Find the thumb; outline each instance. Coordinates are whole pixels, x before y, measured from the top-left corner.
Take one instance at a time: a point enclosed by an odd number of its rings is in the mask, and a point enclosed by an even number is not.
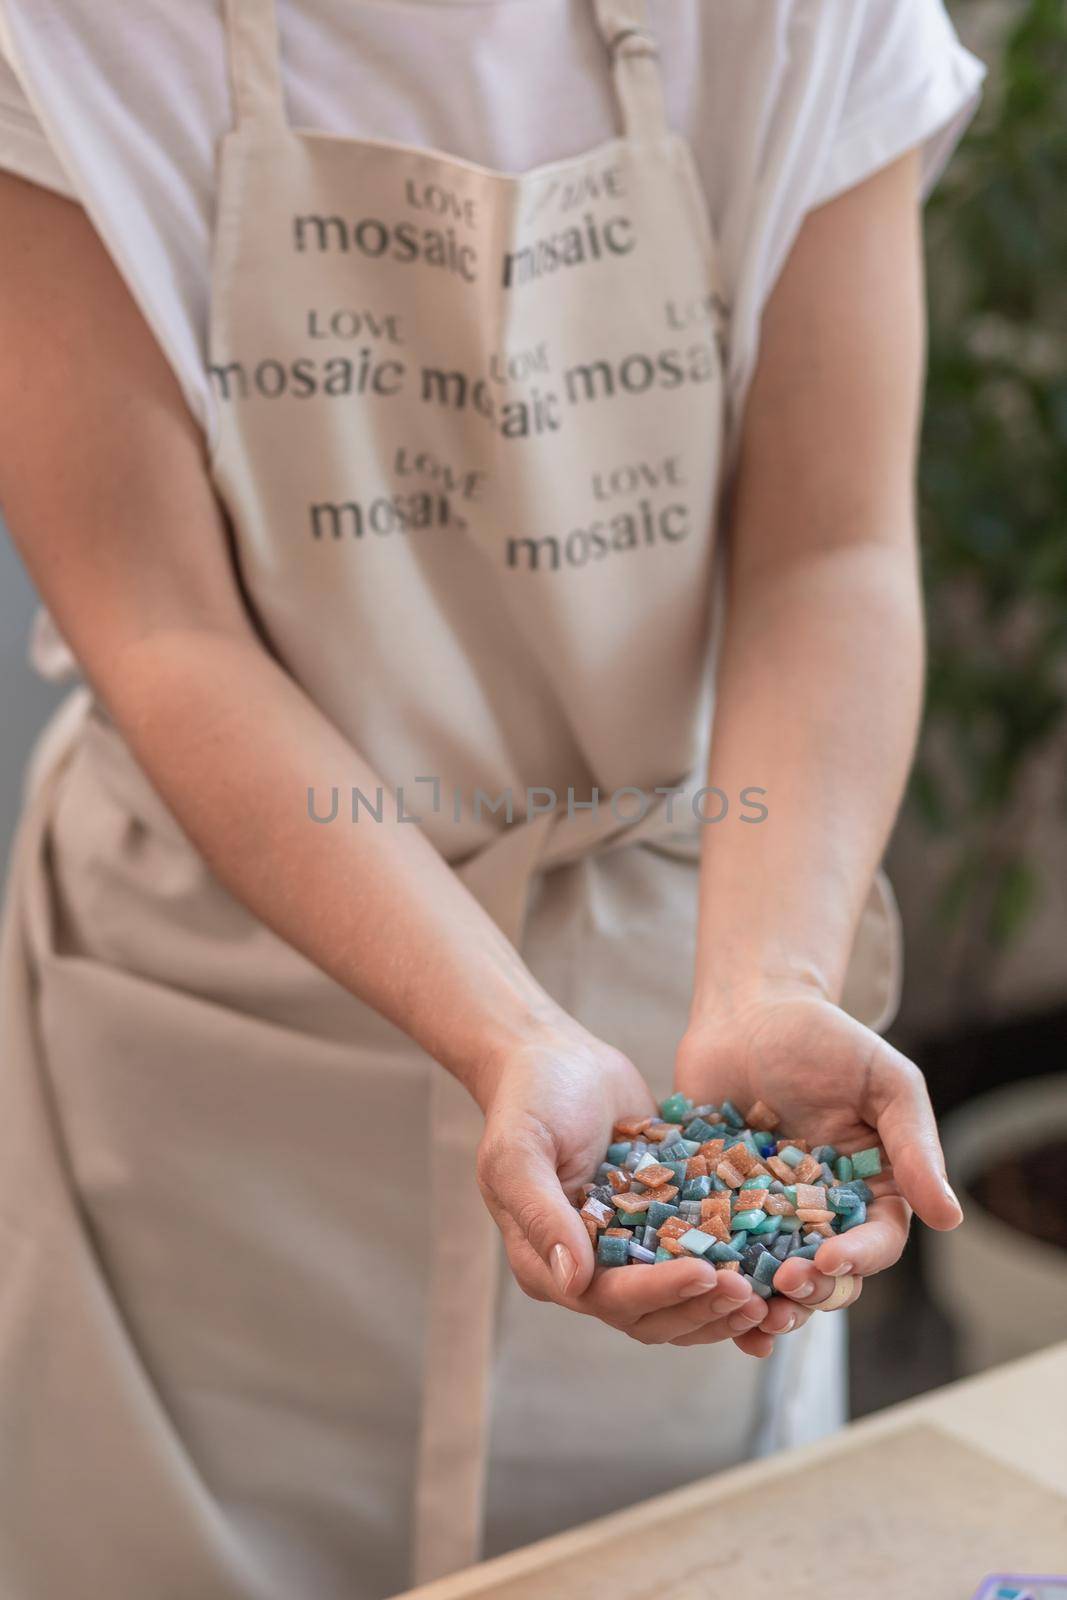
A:
[[[478,1179],[488,1206],[503,1233],[513,1271],[523,1290],[538,1298],[567,1302],[583,1293],[593,1276],[595,1258],[585,1225],[560,1184],[549,1138],[532,1136],[527,1130],[510,1137],[506,1129],[488,1129],[479,1152]]]
[[[887,1045],[879,1076],[876,1125],[892,1167],[894,1180],[901,1193],[925,1224],[941,1231],[954,1229],[962,1220],[962,1208],[947,1179],[943,1153],[925,1080],[918,1067]]]

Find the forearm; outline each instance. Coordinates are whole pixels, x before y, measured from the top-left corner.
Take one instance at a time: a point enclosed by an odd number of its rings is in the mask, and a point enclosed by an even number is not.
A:
[[[914,557],[906,540],[861,539],[804,552],[769,569],[741,570],[731,589],[708,780],[731,794],[748,785],[764,787],[768,816],[759,823],[709,826],[705,832],[694,1014],[796,982],[838,999],[859,916],[893,823],[913,750],[921,698],[922,658],[921,605]]]
[[[914,151],[808,216],[763,315],[761,355],[747,405],[729,529],[730,585],[711,757],[711,781],[731,793],[749,785],[766,788],[767,820],[706,828],[695,1012],[799,983],[838,1001],[860,914],[899,803],[914,743],[921,699],[922,631],[915,533],[914,478],[924,350],[917,160]]]
[[[216,876],[267,925],[341,984],[398,1025],[484,1100],[498,1063],[515,1044],[558,1021],[558,1010],[531,975],[512,946],[415,824],[397,822],[395,808],[385,807],[383,820],[356,824],[317,825],[308,817],[307,790],[338,785],[346,796],[354,785],[373,795],[381,780],[251,637],[207,630],[167,629],[134,642],[107,664],[105,698],[146,772]]]

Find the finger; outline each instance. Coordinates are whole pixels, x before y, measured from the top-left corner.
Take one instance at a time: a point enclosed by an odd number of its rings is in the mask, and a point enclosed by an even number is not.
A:
[[[816,1309],[825,1312],[847,1309],[857,1301],[863,1290],[864,1281],[861,1277],[845,1276],[834,1279],[834,1291],[828,1300],[819,1304]]]
[[[811,1314],[808,1310],[791,1300],[776,1294],[767,1304],[768,1308],[767,1315],[760,1326],[762,1331],[773,1336],[783,1335],[802,1327],[809,1319]]]
[[[828,1240],[819,1249],[813,1263],[819,1272],[832,1277],[838,1277],[854,1274],[869,1276],[889,1268],[900,1258],[907,1241],[911,1212],[911,1208],[901,1196],[886,1195],[870,1203],[865,1222]]]
[[[711,1291],[675,1307],[655,1312],[640,1318],[626,1329],[627,1334],[643,1343],[654,1344],[670,1343],[685,1335],[705,1329],[711,1331],[718,1327],[718,1338],[730,1338],[730,1328],[726,1325],[733,1320],[733,1314],[741,1303],[737,1295],[716,1287]]]
[[[773,1337],[802,1326],[809,1320],[811,1313],[804,1308],[776,1296],[766,1303],[767,1311],[763,1320],[748,1328],[739,1324],[734,1343],[748,1354],[767,1354],[773,1346]],[[721,1342],[724,1337],[730,1337],[730,1330],[723,1331],[721,1323],[708,1324],[703,1330],[674,1339],[672,1343],[685,1346]],[[756,1331],[761,1337],[749,1348],[749,1335]],[[767,1336],[770,1340],[769,1345],[763,1342]]]
[[[594,1255],[584,1223],[562,1190],[555,1167],[555,1154],[546,1138],[542,1144],[531,1132],[515,1137],[487,1130],[479,1150],[477,1176],[486,1203],[505,1236],[509,1258],[521,1286],[530,1294],[564,1303],[583,1292],[594,1275]]]
[[[576,1308],[628,1330],[642,1318],[657,1313],[676,1309],[690,1300],[714,1290],[730,1300],[738,1293],[725,1285],[734,1274],[717,1275],[709,1263],[697,1259],[679,1260],[651,1265],[633,1265],[620,1269],[607,1270],[597,1275]],[[752,1292],[746,1283],[742,1292],[746,1296]]]
[[[944,1157],[925,1080],[918,1067],[884,1041],[880,1041],[869,1078],[869,1106],[864,1109],[869,1121],[876,1127],[892,1166],[897,1187],[924,1222],[938,1230],[950,1230],[962,1222],[962,1209],[946,1177]]]
[[[733,1336],[730,1332],[724,1319],[719,1318],[692,1332],[680,1335],[670,1341],[671,1345],[681,1347],[703,1346],[729,1342]]]
[[[765,1322],[768,1312],[767,1303],[757,1296],[753,1296],[751,1304],[741,1308],[728,1317],[727,1321],[730,1332],[735,1335],[743,1335]]]
[[[773,1285],[775,1292],[791,1300],[800,1302],[808,1310],[817,1309],[834,1295],[838,1285],[846,1281],[845,1277],[833,1277],[818,1271],[812,1262],[806,1259],[798,1260],[794,1259],[785,1262],[775,1275]],[[847,1279],[852,1288],[849,1304],[858,1298],[862,1285],[862,1279],[857,1277]]]
[[[832,1290],[835,1279],[828,1275],[820,1273],[809,1260],[792,1258],[787,1260],[776,1272],[773,1281],[774,1292],[791,1301],[803,1304],[807,1307],[813,1306],[819,1298],[827,1298]]]
[[[577,1309],[628,1329],[642,1317],[682,1305],[688,1299],[706,1294],[718,1286],[717,1275],[710,1264],[697,1259],[679,1260],[653,1265],[633,1265],[621,1270],[607,1270],[596,1274],[588,1289],[575,1304]]]
[[[738,1349],[747,1355],[760,1359],[765,1359],[773,1353],[775,1343],[774,1338],[766,1333],[760,1328],[736,1338],[734,1342]]]

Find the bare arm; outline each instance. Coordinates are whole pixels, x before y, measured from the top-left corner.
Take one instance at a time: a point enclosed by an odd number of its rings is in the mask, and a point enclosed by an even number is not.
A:
[[[922,625],[912,487],[924,351],[916,162],[912,155],[809,216],[765,314],[762,356],[750,395],[730,537],[733,561],[711,767],[719,786],[758,784],[768,788],[768,821],[708,835],[703,894],[705,913],[696,1002],[782,980],[800,981],[838,999],[858,916],[895,816],[913,749],[921,701]]]
[[[891,1153],[900,1189],[932,1225],[953,1226],[960,1213],[944,1189],[941,1151],[921,1076],[909,1062],[837,1009],[858,919],[895,816],[913,749],[921,703],[922,631],[913,492],[924,341],[917,164],[914,152],[808,216],[766,311],[759,366],[749,400],[731,527],[731,574],[709,780],[732,794],[749,784],[766,788],[769,815],[761,824],[706,829],[702,869],[699,949],[692,1016],[679,1059],[680,1078],[699,1094],[721,1078],[792,1113],[789,1131],[854,1148],[879,1136]],[[858,1270],[876,1270],[898,1254],[906,1235],[907,1207],[887,1200],[876,1222],[821,1250],[824,1273],[848,1260]],[[804,1277],[798,1262],[785,1277]]]
[[[329,974],[398,1024],[472,1086],[533,1024],[555,1020],[555,1010],[508,943],[416,827],[385,823],[371,830],[314,828],[300,802],[312,774],[373,790],[379,780],[259,644],[238,595],[222,513],[206,472],[203,441],[167,364],[80,207],[10,177],[2,187],[5,244],[0,291],[0,493],[13,536],[58,625],[149,776],[216,874],[257,915]],[[389,954],[382,956],[379,933],[390,929]]]

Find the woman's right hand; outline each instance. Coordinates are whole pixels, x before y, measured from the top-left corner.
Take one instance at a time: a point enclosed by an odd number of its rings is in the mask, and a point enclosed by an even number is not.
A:
[[[596,1317],[642,1343],[709,1344],[733,1338],[748,1355],[765,1356],[773,1347],[773,1335],[805,1321],[807,1313],[787,1301],[763,1302],[738,1272],[720,1272],[696,1258],[596,1272],[594,1252],[586,1228],[572,1202],[582,1182],[590,1181],[611,1141],[613,1123],[621,1117],[653,1114],[656,1108],[648,1088],[630,1059],[563,1016],[558,1023],[541,1028],[534,1039],[513,1047],[478,1098],[487,1116],[476,1169],[483,1197],[503,1236],[512,1272],[526,1295]]]

